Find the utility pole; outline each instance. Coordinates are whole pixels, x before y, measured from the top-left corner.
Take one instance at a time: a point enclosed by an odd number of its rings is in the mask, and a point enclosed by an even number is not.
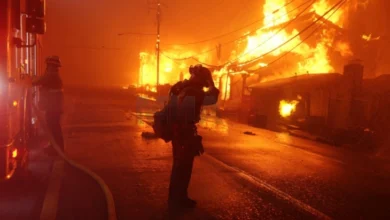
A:
[[[157,0],[157,37],[156,46],[156,50],[157,72],[156,87],[157,95],[159,91],[158,87],[159,85],[159,74],[160,56],[160,30],[161,12],[161,5],[160,0]]]

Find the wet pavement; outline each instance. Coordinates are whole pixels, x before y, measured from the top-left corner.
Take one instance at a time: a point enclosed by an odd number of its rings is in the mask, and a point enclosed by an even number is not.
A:
[[[58,205],[58,209],[57,214],[55,219],[59,220],[80,219],[107,220],[107,211],[105,198],[101,188],[94,179],[87,175],[83,172],[69,165],[65,164],[64,169],[63,178],[61,184],[61,188],[59,192]]]
[[[387,201],[390,197],[390,180],[388,172],[382,169],[382,165],[371,158],[340,149],[310,141],[234,123],[229,121],[217,119],[211,116],[201,122],[199,132],[204,138],[204,143],[207,155],[196,159],[189,194],[198,201],[198,208],[184,213],[173,213],[184,219],[272,219],[317,218],[316,213],[338,219],[385,219],[390,217]],[[64,127],[67,150],[70,157],[94,171],[104,179],[114,195],[119,219],[155,219],[170,218],[166,205],[167,195],[171,165],[171,146],[160,140],[142,138],[141,133],[152,129],[145,122],[150,121],[153,105],[145,103],[141,104],[133,97],[121,100],[77,97],[69,95],[67,105],[68,109]],[[314,212],[310,214],[304,207],[310,207]],[[249,130],[255,135],[243,134]]]
[[[38,137],[34,137],[30,145],[29,154],[28,172],[22,176],[17,176],[5,182],[0,182],[0,220],[36,220],[34,219],[48,220],[57,219],[61,220],[76,219],[107,219],[107,209],[103,192],[99,185],[89,176],[79,170],[72,168],[63,161],[59,156],[49,155],[45,149],[49,144],[49,140],[45,138],[44,131],[40,130]]]
[[[5,182],[0,182],[0,219],[9,220],[28,220],[39,219],[45,195],[46,190],[49,184],[50,176],[54,159],[48,156],[43,152],[43,148],[46,143],[39,138],[34,145],[33,149],[30,150],[29,162],[28,167],[29,173],[12,179]]]

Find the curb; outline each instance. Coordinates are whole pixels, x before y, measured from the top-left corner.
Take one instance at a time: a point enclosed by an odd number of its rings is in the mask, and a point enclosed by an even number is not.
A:
[[[69,159],[62,151],[58,145],[55,141],[53,136],[51,135],[46,126],[46,123],[41,123],[42,128],[50,142],[51,142],[53,147],[56,151],[59,156],[66,162],[73,167],[80,170],[91,177],[93,179],[98,183],[103,191],[104,194],[106,199],[108,216],[108,220],[117,220],[115,205],[114,201],[113,196],[109,188],[106,184],[103,179],[96,174],[85,167]],[[34,104],[33,107],[37,114],[39,121],[44,122],[44,118],[42,114]],[[41,213],[41,216],[45,215],[45,213]]]
[[[312,141],[333,146],[335,146],[335,144],[331,141],[329,140],[325,140],[327,139],[318,136],[314,138],[309,137],[301,134],[297,134],[292,132],[288,132],[289,135],[300,138]]]

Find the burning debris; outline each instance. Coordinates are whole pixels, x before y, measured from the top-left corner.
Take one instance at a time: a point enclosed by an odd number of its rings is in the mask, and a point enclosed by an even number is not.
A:
[[[366,41],[375,41],[380,39],[380,36],[376,37],[373,38],[371,34],[367,35],[362,35],[362,39],[364,39]]]
[[[153,132],[152,132],[145,131],[141,133],[141,136],[145,139],[158,139],[158,136]]]
[[[248,135],[255,136],[256,134],[250,131],[246,131],[242,133],[244,133],[244,134]]]

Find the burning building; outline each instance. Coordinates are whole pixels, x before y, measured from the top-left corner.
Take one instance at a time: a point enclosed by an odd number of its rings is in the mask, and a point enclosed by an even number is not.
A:
[[[319,126],[326,126],[324,125],[344,127],[344,124],[334,125],[333,123],[337,122],[341,123],[341,121],[336,119],[333,122],[334,117],[328,117],[333,111],[337,111],[337,117],[343,114],[337,110],[338,106],[332,106],[328,108],[336,97],[341,96],[345,99],[346,95],[346,91],[341,90],[345,87],[345,79],[342,74],[334,73],[325,73],[323,74],[306,74],[255,84],[250,86],[251,92],[251,112],[256,113],[256,118],[251,118],[256,125],[262,127],[270,129],[277,129],[279,125],[287,120],[291,120],[297,123],[304,123],[305,125],[316,124]]]
[[[321,73],[334,72],[336,67],[341,67],[346,62],[339,57],[347,59],[352,55],[348,42],[344,37],[343,29],[345,21],[347,8],[344,1],[319,0],[315,1],[294,1],[295,5],[285,0],[266,0],[263,7],[263,27],[246,34],[238,40],[232,50],[228,61],[220,65],[209,65],[214,71],[215,84],[220,86],[222,100],[231,100],[233,103],[242,98],[242,94],[230,94],[235,87],[244,87],[257,82],[292,76],[292,74]],[[174,58],[165,55],[161,56],[160,84],[171,84],[180,79],[180,73],[187,72],[188,66],[197,62],[208,63],[218,60],[212,53],[205,53],[201,51],[192,51],[181,48],[179,55]],[[144,52],[140,54],[141,62],[138,85],[142,85],[151,87],[156,84],[156,59],[154,54]],[[234,90],[245,92],[243,88],[237,88]],[[246,82],[237,82],[244,79]]]
[[[390,92],[390,75],[385,75],[372,79],[363,79],[363,65],[358,61],[353,61],[344,67],[343,74],[336,73],[314,74],[299,75],[291,77],[261,83],[250,86],[251,92],[251,109],[252,117],[249,117],[249,123],[255,126],[275,130],[285,129],[290,130],[302,130],[314,134],[326,137],[334,140],[339,136],[338,142],[347,141],[354,141],[339,135],[353,132],[357,140],[361,138],[359,132],[370,131],[374,131],[378,141],[388,136],[390,120],[389,113],[390,99],[388,99]]]

